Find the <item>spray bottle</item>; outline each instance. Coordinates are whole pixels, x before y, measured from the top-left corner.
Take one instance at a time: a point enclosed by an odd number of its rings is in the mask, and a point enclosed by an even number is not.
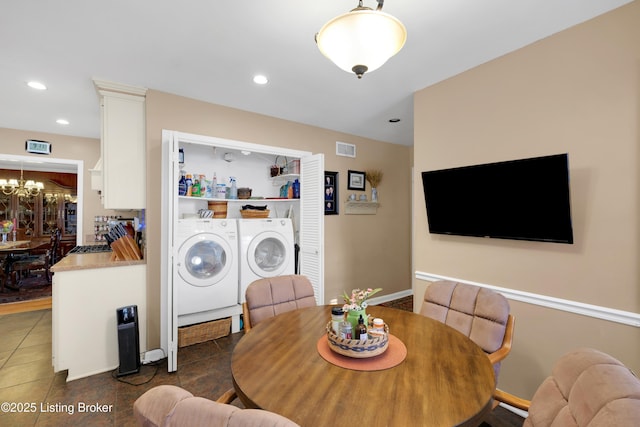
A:
[[[237,186],[236,181],[234,177],[230,177],[230,181],[231,185],[230,194],[229,198],[232,199],[237,199]]]

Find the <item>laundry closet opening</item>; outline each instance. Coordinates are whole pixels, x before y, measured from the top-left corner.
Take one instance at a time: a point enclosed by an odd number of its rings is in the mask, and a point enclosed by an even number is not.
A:
[[[257,279],[295,273],[307,275],[313,284],[318,304],[324,304],[323,264],[324,216],[323,196],[324,156],[292,149],[163,130],[163,187],[168,189],[167,197],[163,199],[163,226],[162,247],[163,261],[162,284],[162,348],[169,357],[168,371],[177,370],[177,328],[231,317],[231,332],[238,332],[242,325],[241,313],[246,287]]]

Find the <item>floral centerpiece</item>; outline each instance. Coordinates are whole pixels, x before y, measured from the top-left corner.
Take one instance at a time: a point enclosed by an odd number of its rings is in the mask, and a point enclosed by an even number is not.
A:
[[[4,221],[0,221],[0,232],[2,235],[2,242],[6,242],[7,240],[7,234],[12,232],[14,226],[12,221],[10,220],[2,220]]]
[[[357,325],[360,315],[362,315],[366,325],[368,322],[368,317],[366,313],[366,309],[368,305],[368,299],[382,290],[382,288],[371,289],[373,288],[368,288],[364,290],[358,289],[353,289],[350,297],[345,291],[343,294],[344,303],[343,307],[343,311],[347,313],[347,321],[351,322],[353,327]]]

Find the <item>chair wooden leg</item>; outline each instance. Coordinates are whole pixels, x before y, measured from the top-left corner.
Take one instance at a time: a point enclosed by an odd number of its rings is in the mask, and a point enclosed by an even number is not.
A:
[[[6,284],[7,288],[15,290],[18,290],[18,277],[19,277],[16,271],[15,270],[11,272],[7,278],[7,282]]]
[[[229,390],[228,390],[216,400],[217,402],[224,403],[228,404],[232,402],[237,396],[235,389],[231,389]]]

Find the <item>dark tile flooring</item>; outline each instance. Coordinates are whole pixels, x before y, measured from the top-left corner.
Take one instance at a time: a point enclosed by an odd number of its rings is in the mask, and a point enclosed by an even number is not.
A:
[[[181,348],[179,352],[177,373],[167,373],[166,359],[161,361],[157,366],[143,365],[139,374],[116,378],[109,372],[66,383],[66,372],[54,374],[51,364],[51,310],[29,312],[0,316],[0,404],[5,404],[0,409],[0,426],[136,426],[132,410],[134,401],[148,389],[161,384],[172,384],[181,386],[196,395],[215,400],[225,391],[232,388],[230,373],[230,362],[232,350],[244,333],[236,333],[217,340]],[[483,426],[508,427],[522,425],[522,419],[501,408],[497,408]],[[242,406],[237,399],[232,404]]]
[[[157,366],[143,365],[139,374],[116,378],[109,372],[66,383],[66,371],[54,374],[51,364],[51,310],[44,310],[0,316],[0,403],[9,402],[9,411],[3,406],[0,412],[0,426],[136,426],[132,410],[134,401],[148,389],[161,384],[172,384],[181,386],[197,395],[215,400],[225,391],[233,387],[230,376],[230,360],[232,349],[243,334],[239,332],[217,340],[179,349],[178,372],[168,374],[165,358]]]

